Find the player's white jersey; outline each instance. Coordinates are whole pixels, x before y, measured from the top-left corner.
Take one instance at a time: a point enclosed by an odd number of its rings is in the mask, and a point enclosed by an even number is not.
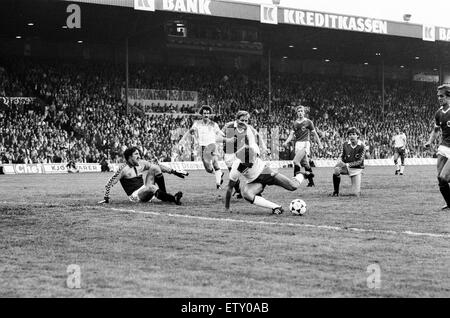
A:
[[[209,122],[205,124],[202,120],[196,120],[191,128],[196,130],[198,135],[198,142],[200,146],[207,146],[211,144],[215,144],[216,142],[216,135],[221,132],[220,131],[218,124],[213,121],[209,121]]]
[[[406,135],[403,133],[399,133],[401,134],[394,135],[392,138],[393,143],[394,141],[394,147],[397,148],[404,148],[406,145]]]
[[[265,165],[265,162],[263,161],[258,157],[256,157],[252,167],[243,169],[244,167],[240,166],[242,162],[240,159],[237,159],[233,162],[229,176],[229,179],[233,181],[237,181],[238,180],[240,175],[241,175],[246,179],[247,183],[249,183],[255,180],[261,174],[264,169]]]

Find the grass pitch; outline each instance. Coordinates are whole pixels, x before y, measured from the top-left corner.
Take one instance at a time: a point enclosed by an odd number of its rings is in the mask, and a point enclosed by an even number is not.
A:
[[[341,186],[342,197],[328,197],[332,190],[332,168],[315,168],[315,188],[307,188],[305,184],[294,193],[274,186],[265,188],[264,197],[284,205],[284,215],[276,216],[243,200],[232,199],[233,214],[223,213],[224,190],[215,191],[214,176],[202,171],[194,171],[184,180],[169,175],[165,176],[169,192],[184,191],[183,206],[177,206],[160,202],[137,204],[129,202],[119,183],[112,189],[112,204],[101,206],[95,203],[103,198],[104,185],[111,174],[36,175],[0,175],[0,255],[0,297],[274,297],[450,297],[450,213],[439,211],[443,203],[437,184],[435,166],[406,166],[405,176],[394,176],[394,167],[367,167],[363,178],[361,198],[346,196],[350,191],[350,180],[343,175]],[[309,208],[303,217],[291,215],[288,210],[288,203],[298,196],[306,201]],[[72,263],[80,267],[81,288],[67,288],[68,268]],[[372,274],[367,267],[374,264],[380,268],[379,285],[367,283]],[[292,169],[281,169],[282,173],[292,176]]]

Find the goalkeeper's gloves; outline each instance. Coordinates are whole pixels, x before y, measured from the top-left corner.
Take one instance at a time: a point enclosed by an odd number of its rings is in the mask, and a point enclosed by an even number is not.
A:
[[[171,173],[175,175],[180,178],[186,178],[184,177],[189,175],[189,173],[185,171],[181,171],[173,169],[172,169]]]
[[[109,203],[109,197],[107,197],[105,196],[103,200],[99,201],[98,204],[105,204]]]

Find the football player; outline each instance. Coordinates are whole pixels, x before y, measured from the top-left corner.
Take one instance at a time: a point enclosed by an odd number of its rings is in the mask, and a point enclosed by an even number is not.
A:
[[[126,163],[122,165],[112,177],[108,181],[105,187],[105,192],[104,199],[98,203],[110,203],[110,189],[118,182],[120,182],[130,201],[135,202],[148,202],[154,197],[163,201],[172,202],[177,205],[181,205],[182,192],[178,192],[174,195],[167,193],[164,179],[163,172],[173,174],[181,178],[185,177],[187,173],[178,171],[162,166],[156,165],[141,159],[140,150],[136,147],[130,147],[124,151],[124,156]],[[146,174],[144,179],[144,172]]]
[[[348,141],[344,143],[341,158],[335,166],[333,176],[333,181],[334,191],[332,196],[339,196],[339,188],[341,179],[341,175],[347,175],[351,178],[352,191],[354,195],[360,197],[361,178],[364,167],[365,151],[365,145],[359,140],[360,132],[354,127],[350,127],[347,132]]]
[[[230,177],[225,199],[225,212],[232,212],[230,208],[230,202],[233,188],[241,175],[245,181],[241,185],[241,191],[244,198],[249,202],[257,206],[271,209],[273,214],[283,214],[283,209],[280,204],[269,201],[261,196],[266,186],[276,185],[290,191],[294,191],[298,189],[305,178],[302,172],[298,173],[295,177],[291,179],[278,172],[274,171],[259,158],[258,154],[259,150],[253,147],[245,145],[236,152],[236,158],[233,163],[230,173]]]
[[[450,84],[445,84],[438,87],[437,92],[437,96],[440,107],[436,112],[434,117],[435,123],[433,131],[432,131],[428,140],[425,144],[425,148],[430,148],[431,144],[435,141],[440,131],[442,131],[442,140],[437,152],[437,162],[438,182],[440,191],[446,203],[442,210],[450,210],[450,189],[449,185],[450,179],[450,164],[448,160],[450,157],[450,124],[449,126],[450,118]]]
[[[312,134],[317,142],[320,149],[324,148],[323,147],[319,137],[315,129],[313,122],[309,119],[305,117],[305,107],[301,105],[296,108],[297,116],[297,120],[293,124],[293,128],[290,133],[290,134],[286,140],[283,144],[284,147],[287,147],[289,143],[293,140],[295,140],[295,155],[293,160],[294,164],[294,176],[300,172],[302,167],[304,167],[305,171],[310,172],[307,186],[310,187],[314,186],[313,176],[311,167],[309,161],[311,143],[310,142],[310,134]]]

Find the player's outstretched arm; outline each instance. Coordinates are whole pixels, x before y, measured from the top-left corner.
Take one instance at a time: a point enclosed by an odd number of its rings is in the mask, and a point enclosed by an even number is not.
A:
[[[122,174],[124,167],[125,169],[126,164],[125,164],[121,166],[116,172],[108,181],[105,186],[105,190],[104,199],[98,202],[100,204],[109,203],[110,201],[110,191],[113,186],[122,178]]]
[[[227,190],[225,198],[225,209],[224,207],[225,212],[231,213],[232,211],[230,208],[230,204],[232,193],[233,190],[236,183],[235,181],[231,180],[230,180],[228,184]]]
[[[192,132],[195,132],[196,130],[195,124],[189,129],[188,129],[179,141],[178,143],[180,144],[184,142]]]

